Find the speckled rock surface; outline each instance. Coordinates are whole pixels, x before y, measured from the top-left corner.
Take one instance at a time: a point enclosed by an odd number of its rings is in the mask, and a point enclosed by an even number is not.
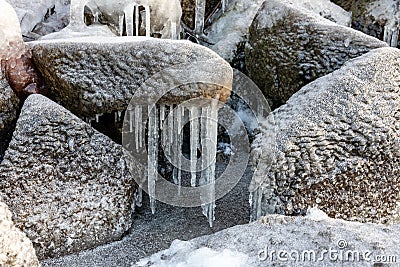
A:
[[[171,68],[180,71],[186,72],[186,78],[191,75],[196,76],[201,72],[206,73],[200,77],[210,78],[216,84],[226,87],[215,90],[215,86],[211,86],[209,92],[190,86],[180,90],[175,90],[170,99],[193,97],[193,93],[201,91],[205,94],[214,91],[213,96],[219,94],[221,98],[229,96],[233,77],[232,70],[229,64],[208,48],[185,41],[178,41],[147,38],[122,37],[114,38],[85,38],[66,40],[35,42],[31,44],[34,61],[43,75],[46,82],[51,87],[49,96],[79,116],[93,117],[98,114],[125,110],[134,93],[146,80],[161,72]],[[175,74],[171,76],[166,74],[159,77],[155,82],[159,81],[159,85],[153,85],[154,91],[164,89],[163,85],[175,80]]]
[[[107,137],[99,133],[65,109],[41,95],[33,95],[26,100],[17,124],[13,137],[0,168],[0,192],[12,212],[15,225],[26,233],[33,243],[39,258],[63,255],[119,239],[129,228],[132,222],[132,198],[136,186],[132,177],[128,170],[121,146],[114,143]]]
[[[12,127],[15,125],[15,121],[17,116],[17,112],[19,104],[19,100],[15,93],[10,87],[4,76],[3,78],[0,69],[0,162],[2,158],[6,149],[11,136],[10,132],[12,131]]]
[[[399,187],[400,165],[400,50],[392,48],[381,48],[346,63],[341,69],[321,78],[306,86],[290,98],[286,104],[273,112],[275,126],[268,122],[263,124],[262,133],[267,134],[269,127],[276,127],[276,143],[275,159],[270,170],[258,170],[255,177],[260,185],[258,192],[263,192],[259,215],[274,213],[293,215],[304,214],[308,207],[317,206],[331,217],[354,221],[387,223],[399,221],[400,209]],[[260,134],[254,143],[254,158],[262,167],[264,159],[261,152],[266,151],[268,145]]]
[[[202,263],[206,266],[213,266],[217,262],[231,266],[319,266],[389,266],[398,262],[398,252],[400,248],[398,241],[400,237],[400,225],[389,226],[374,224],[364,224],[329,218],[319,214],[313,215],[319,211],[315,211],[304,217],[288,217],[280,215],[269,215],[254,223],[236,226],[210,235],[201,237],[188,241],[175,240],[170,249],[162,251],[138,262],[135,266],[194,266],[189,263]]]
[[[12,221],[11,214],[6,204],[2,203],[0,197],[0,266],[13,267],[33,267],[40,266],[31,242],[22,231],[15,227]]]
[[[375,48],[387,46],[387,44],[353,29],[336,24],[288,1],[273,0],[265,1],[255,18],[250,29],[249,44],[246,49],[246,63],[250,78],[258,85],[265,95],[273,100],[275,107],[284,103],[304,85],[339,68],[348,60],[359,56]]]

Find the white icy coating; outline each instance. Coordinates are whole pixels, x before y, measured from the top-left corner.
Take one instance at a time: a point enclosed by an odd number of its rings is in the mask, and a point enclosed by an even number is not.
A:
[[[316,207],[315,207],[307,209],[306,218],[308,218],[315,221],[320,221],[329,219],[328,215],[324,212]]]
[[[191,242],[186,241],[174,240],[169,249],[160,252],[150,257],[143,259],[138,262],[133,266],[149,266],[148,263],[151,262],[151,266],[156,267],[218,267],[222,266],[233,267],[239,267],[244,266],[249,258],[246,254],[234,251],[228,249],[224,249],[219,251],[206,247],[195,248]]]
[[[264,0],[255,0],[251,1],[243,0],[234,0],[229,2],[225,13],[213,23],[207,31],[207,36],[212,44],[210,48],[226,60],[231,61],[239,43],[245,40],[246,36],[249,32],[249,28],[253,20]],[[338,6],[327,0],[294,0],[289,2],[299,8],[303,8],[315,14],[317,14],[330,19],[343,26],[351,26],[351,13],[347,12]],[[284,16],[284,14],[278,11],[270,11],[277,16]],[[264,22],[268,25],[273,26],[274,19]]]
[[[0,0],[0,8],[1,12],[0,19],[0,59],[4,59],[15,58],[19,57],[26,52],[25,47],[23,43],[21,31],[18,18],[12,6],[4,0]]]

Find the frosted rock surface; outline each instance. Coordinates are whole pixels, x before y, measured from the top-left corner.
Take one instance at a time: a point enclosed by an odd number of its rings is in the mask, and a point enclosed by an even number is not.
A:
[[[364,224],[328,218],[317,221],[307,217],[288,217],[280,215],[269,215],[254,223],[236,226],[210,235],[201,237],[188,241],[175,240],[169,249],[160,252],[142,260],[131,266],[180,266],[184,267],[194,266],[250,266],[255,267],[272,266],[372,266],[376,256],[397,256],[399,247],[398,241],[400,226],[396,225],[389,226],[374,224]],[[366,253],[370,256],[360,260],[359,255],[352,257],[353,252],[362,254]],[[277,256],[279,251],[291,253],[292,259],[286,254],[282,254],[283,258],[279,260]],[[215,265],[220,258],[224,258],[225,262]],[[330,257],[328,252],[323,252],[329,249],[333,252]],[[209,262],[209,259],[214,259],[214,262]]]
[[[258,184],[262,194],[257,210],[252,213],[262,215],[276,213],[291,215],[305,214],[308,208],[317,207],[332,217],[354,221],[383,223],[398,222],[400,217],[399,200],[399,178],[400,140],[399,130],[400,98],[400,50],[391,48],[380,48],[348,62],[342,68],[307,85],[291,97],[287,103],[273,112],[275,126],[265,120],[262,127],[262,134],[272,127],[276,127],[276,138],[275,159],[270,170],[258,169],[254,179],[265,182]],[[260,134],[254,142],[255,153],[253,160],[263,164],[262,151],[269,148]]]
[[[219,17],[207,30],[207,36],[212,44],[209,47],[225,59],[230,62],[232,61],[239,43],[246,40],[251,24],[259,9],[264,1],[260,0],[251,1],[241,0],[228,1],[228,6],[224,14]],[[304,8],[318,15],[322,16],[339,24],[345,26],[350,26],[351,22],[351,14],[328,0],[297,0],[292,1],[293,5],[300,8]]]
[[[272,1],[265,1],[255,18],[250,29],[249,44],[246,48],[246,66],[253,81],[258,85],[265,95],[273,100],[275,107],[283,104],[297,91],[306,84],[339,68],[348,60],[359,56],[375,48],[387,46],[387,44],[350,28],[342,26],[323,18],[316,14],[289,1],[270,0]]]
[[[11,216],[11,213],[8,208],[6,204],[2,202],[0,197],[0,266],[15,267],[35,267],[40,266],[36,256],[32,243],[21,230],[14,226]]]
[[[33,243],[38,255],[41,259],[51,256],[60,256],[117,240],[128,230],[132,222],[133,196],[136,186],[132,177],[128,170],[122,148],[107,137],[99,133],[65,109],[41,95],[32,95],[25,102],[12,139],[3,161],[0,166],[0,190],[13,215],[15,225],[26,233]]]
[[[232,82],[232,69],[229,64],[208,48],[185,41],[179,41],[130,37],[116,37],[114,38],[86,38],[37,42],[32,42],[33,59],[47,82],[51,87],[50,93],[54,99],[76,114],[89,117],[95,117],[95,114],[108,113],[118,110],[124,111],[136,90],[142,85],[144,81],[155,75],[160,74],[159,78],[155,79],[150,91],[143,92],[143,98],[150,97],[161,90],[156,88],[164,88],[176,79],[178,75],[189,75],[191,72],[193,76],[211,77],[216,83],[226,87],[204,85],[195,87],[178,88],[166,96],[167,102],[175,103],[179,100],[192,98],[199,94],[215,96],[219,94],[220,100],[225,102],[230,93],[227,89],[231,88]],[[191,77],[183,77],[187,80]]]

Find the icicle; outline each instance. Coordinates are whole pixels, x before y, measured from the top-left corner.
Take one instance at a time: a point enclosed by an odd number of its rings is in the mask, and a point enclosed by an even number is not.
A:
[[[150,32],[150,7],[148,6],[144,6],[146,15],[146,37],[150,37],[151,33]]]
[[[114,122],[117,123],[118,121],[118,113],[116,112],[114,112]]]
[[[160,128],[162,131],[164,122],[165,118],[165,105],[160,105]]]
[[[138,187],[138,188],[135,193],[134,195],[136,206],[141,207],[142,205],[142,188]]]
[[[177,155],[178,159],[177,163],[178,171],[177,175],[178,185],[178,195],[180,195],[182,182],[181,183],[182,176],[181,178],[182,172],[182,155],[183,135],[183,128],[182,121],[185,115],[185,111],[183,106],[178,105],[177,110],[177,114],[176,119],[177,117],[177,127],[176,127],[178,131],[177,136],[178,134],[178,143],[177,141],[178,151]]]
[[[125,15],[126,27],[127,36],[134,36],[133,32],[134,28],[133,13],[133,8],[130,4],[130,6],[127,6],[124,11]]]
[[[99,14],[100,13],[96,12],[94,14],[94,23],[96,23],[96,25],[99,21]]]
[[[221,2],[222,6],[222,12],[225,13],[226,7],[226,0],[222,0]]]
[[[129,110],[129,128],[131,130],[129,130],[131,134],[133,132],[133,128],[134,118],[134,114],[133,110]]]
[[[136,36],[139,36],[139,32],[140,34],[139,30],[140,16],[138,15],[140,15],[139,11],[140,7],[139,5],[135,5],[135,22],[136,32]]]
[[[179,38],[177,32],[177,26],[176,22],[171,22],[171,39],[173,39],[178,40]]]
[[[158,153],[158,137],[157,108],[154,106],[152,110],[150,105],[148,108],[149,115],[148,132],[148,191],[150,199],[150,206],[153,214],[155,214],[155,189],[157,176],[158,160],[157,151]]]
[[[263,191],[261,187],[258,187],[254,192],[250,192],[249,200],[251,208],[251,212],[250,221],[255,221],[261,217],[262,215],[262,199]]]
[[[177,166],[175,166],[176,162],[177,155],[176,151],[173,150],[173,146],[177,145],[177,126],[175,121],[177,116],[177,110],[175,110],[172,104],[170,107],[168,125],[168,144],[170,145],[169,154],[171,158],[171,160],[173,164],[173,173],[172,175],[174,184],[178,184],[177,173]]]
[[[201,35],[203,34],[204,27],[204,23],[206,4],[206,0],[196,0],[195,19],[195,30],[196,34]]]
[[[197,169],[196,166],[197,160],[197,156],[199,137],[199,108],[197,107],[191,107],[190,110],[190,149],[191,171],[191,186],[194,187],[196,186],[196,173]]]
[[[122,119],[122,111],[117,111],[117,117],[118,121],[121,121]]]
[[[119,36],[123,36],[124,26],[124,15],[120,15],[119,18]]]
[[[96,123],[99,123],[100,117],[104,114],[96,114]]]
[[[141,148],[141,141],[142,123],[142,117],[141,119],[142,111],[142,107],[138,105],[136,105],[135,108],[135,143],[136,151],[139,152],[139,148]]]
[[[202,114],[207,118],[202,119],[201,131],[202,137],[202,142],[209,138],[211,142],[211,146],[209,145],[203,144],[202,149],[202,166],[203,168],[201,182],[203,184],[212,184],[212,189],[207,193],[208,197],[204,199],[215,199],[215,166],[216,162],[215,158],[216,154],[217,134],[218,126],[217,119],[218,121],[218,101],[213,99],[210,106],[203,107]],[[215,201],[207,204],[202,205],[203,213],[209,220],[210,227],[212,227],[215,219]]]

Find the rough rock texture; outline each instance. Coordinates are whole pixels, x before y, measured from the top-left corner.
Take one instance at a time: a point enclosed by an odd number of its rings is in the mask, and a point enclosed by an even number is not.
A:
[[[274,101],[274,105],[278,106],[286,102],[288,98],[306,84],[339,68],[348,60],[359,56],[375,48],[387,46],[387,44],[357,31],[334,23],[287,1],[272,0],[265,1],[255,18],[250,29],[249,44],[246,50],[246,63],[250,76],[265,94]]]
[[[128,170],[121,146],[114,143],[107,137],[99,133],[65,109],[41,95],[32,95],[26,100],[10,144],[0,168],[0,191],[13,214],[16,226],[23,230],[32,241],[39,257],[58,256],[88,248],[119,239],[130,227],[132,220],[132,197],[136,186],[132,177]]]
[[[306,86],[290,98],[287,103],[272,113],[275,125],[269,120],[263,125],[261,133],[254,142],[254,160],[263,167],[264,155],[269,148],[262,136],[267,136],[269,127],[276,127],[276,144],[275,159],[270,170],[259,168],[254,178],[260,185],[258,192],[262,192],[262,198],[257,215],[263,215],[273,213],[292,215],[304,214],[308,207],[317,206],[331,217],[354,221],[387,223],[399,221],[400,209],[399,186],[400,164],[400,50],[392,48],[381,48],[346,63],[341,69],[321,78]]]
[[[35,42],[31,44],[34,61],[43,75],[45,80],[51,87],[49,92],[51,97],[76,114],[93,118],[95,114],[108,113],[118,110],[122,111],[126,109],[133,95],[143,82],[157,74],[161,76],[156,80],[159,84],[153,85],[153,91],[158,92],[165,84],[175,79],[175,74],[169,75],[160,75],[161,72],[167,72],[172,67],[177,72],[181,71],[186,72],[186,76],[192,76],[197,83],[196,77],[211,79],[216,84],[224,87],[216,90],[215,86],[201,90],[194,88],[188,87],[183,90],[175,90],[171,97],[172,99],[190,97],[195,93],[218,95],[223,102],[229,96],[233,77],[232,70],[229,64],[209,49],[186,41],[178,41],[142,38],[117,37],[115,38],[98,38],[94,39],[86,38],[66,40]],[[204,75],[198,73],[203,71]]]
[[[351,222],[329,218],[317,210],[312,210],[307,217],[287,217],[280,215],[271,215],[264,217],[258,222],[237,226],[206,236],[201,237],[188,241],[175,240],[169,249],[160,252],[138,262],[135,266],[193,266],[195,262],[201,266],[296,266],[388,266],[399,261],[398,253],[400,246],[398,242],[400,230],[400,225],[389,226],[373,224],[366,224]]]
[[[17,112],[19,105],[19,100],[15,93],[10,87],[4,76],[3,78],[0,69],[0,162],[2,159],[5,151],[7,147],[10,140],[11,135],[10,133],[15,123],[17,116]]]
[[[398,25],[400,17],[399,18],[400,12],[399,5],[398,1],[392,0],[332,0],[337,4],[344,8],[344,9],[352,12],[353,16],[352,23],[352,27],[365,33],[384,41],[385,33],[385,28],[390,27],[392,23],[397,24]],[[398,40],[397,47],[400,47],[400,40]],[[398,27],[398,33],[400,30]]]
[[[40,266],[31,242],[22,231],[15,227],[12,221],[11,217],[11,213],[6,205],[2,202],[0,197],[0,266],[13,267],[31,267]]]

